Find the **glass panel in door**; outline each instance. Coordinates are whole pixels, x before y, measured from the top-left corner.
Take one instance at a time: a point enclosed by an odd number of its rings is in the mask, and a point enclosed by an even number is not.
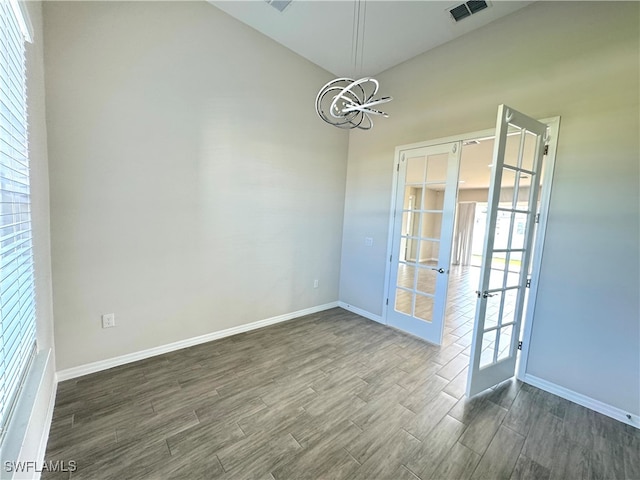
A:
[[[393,244],[391,276],[389,283],[387,318],[388,324],[434,343],[441,343],[453,228],[460,153],[460,144],[456,142],[401,152],[398,175]]]

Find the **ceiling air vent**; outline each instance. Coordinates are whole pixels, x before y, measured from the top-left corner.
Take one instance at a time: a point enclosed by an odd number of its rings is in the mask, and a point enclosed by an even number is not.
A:
[[[292,1],[293,0],[265,0],[266,2],[267,3],[279,11],[282,12],[287,8]]]
[[[472,0],[452,8],[448,10],[453,19],[457,22],[478,12],[488,7],[488,3],[483,0]]]

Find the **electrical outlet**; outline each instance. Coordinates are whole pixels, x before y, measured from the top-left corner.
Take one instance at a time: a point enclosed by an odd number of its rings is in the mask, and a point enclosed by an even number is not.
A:
[[[317,279],[315,279],[313,284],[313,288],[318,288],[319,284],[319,280]]]
[[[365,237],[365,246],[370,247],[374,246],[373,245],[373,237]]]
[[[102,328],[109,328],[114,327],[116,326],[115,321],[115,314],[113,313],[109,313],[111,314],[106,314],[102,315]]]

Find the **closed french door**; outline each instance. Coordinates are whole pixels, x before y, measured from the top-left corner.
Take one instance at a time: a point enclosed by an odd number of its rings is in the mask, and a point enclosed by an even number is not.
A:
[[[546,129],[545,125],[502,104],[498,112],[487,216],[487,224],[481,269],[467,388],[467,395],[471,396],[513,376],[515,372],[520,331],[526,302],[539,193]],[[503,231],[496,235],[496,229],[499,222]]]
[[[386,320],[389,325],[436,344],[441,344],[442,340],[453,231],[461,148],[461,141],[401,151],[399,160],[396,191],[390,276]]]

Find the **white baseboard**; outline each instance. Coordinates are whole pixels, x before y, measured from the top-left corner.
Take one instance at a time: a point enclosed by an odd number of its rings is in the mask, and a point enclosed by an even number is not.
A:
[[[344,302],[338,302],[338,306],[346,310],[350,311],[359,315],[365,318],[375,321],[384,325],[386,325],[381,315],[376,315],[362,309],[353,306]]]
[[[118,366],[189,347],[264,327],[333,308],[338,307],[340,302],[332,302],[258,321],[195,337],[137,352],[62,370],[57,372],[57,381],[64,381]]]
[[[640,416],[629,413],[600,401],[558,385],[530,374],[525,374],[523,380],[525,382],[536,387],[580,405],[624,423],[640,429]]]

